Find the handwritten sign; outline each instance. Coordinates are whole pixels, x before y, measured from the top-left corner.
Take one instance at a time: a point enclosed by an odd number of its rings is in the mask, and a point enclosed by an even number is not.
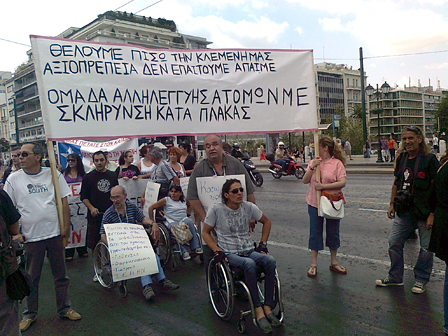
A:
[[[87,221],[87,214],[88,210],[80,198],[81,182],[74,183],[67,183],[72,192],[67,199],[69,204],[71,217],[70,219],[71,227],[71,231],[66,248],[69,248],[85,246],[86,241]]]
[[[47,140],[107,138],[122,136],[130,137],[209,134],[228,134],[309,131],[318,129],[313,54],[311,50],[265,50],[219,49],[195,50],[149,49],[138,46],[35,36],[30,36]]]
[[[183,177],[179,179],[180,181],[180,185],[182,189],[184,195],[186,198],[188,188],[189,178],[191,177]]]
[[[141,206],[141,197],[145,191],[148,181],[147,179],[139,179],[135,180],[129,179],[131,180],[126,181],[122,179],[119,179],[119,185],[124,187],[126,191],[127,195],[127,199],[131,202],[135,204],[140,208]]]
[[[158,268],[154,252],[147,233],[141,225],[135,224],[120,223],[118,224],[108,224],[104,225],[111,259],[112,273],[113,281],[115,282],[158,273]]]
[[[235,178],[241,181],[242,186],[245,186],[245,175],[229,175],[225,176],[199,177],[196,180],[199,200],[200,200],[206,212],[210,206],[216,203],[221,202],[222,198],[221,195],[222,187],[226,180]],[[246,187],[243,194],[243,199],[247,201]]]
[[[160,187],[160,184],[148,180],[145,192],[145,203],[143,208],[143,212],[144,216],[149,218],[149,208],[150,206],[158,201],[158,195]]]

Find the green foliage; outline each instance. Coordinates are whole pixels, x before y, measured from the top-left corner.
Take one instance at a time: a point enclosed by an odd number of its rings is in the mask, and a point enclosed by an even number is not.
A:
[[[363,144],[364,146],[363,140],[362,119],[354,115],[350,117],[346,117],[345,115],[342,115],[340,121],[339,136],[343,142],[348,138],[350,138],[350,143],[352,147],[352,154],[363,154]]]
[[[435,113],[436,121],[435,126],[434,124],[434,129],[439,131],[439,133],[445,132],[445,134],[448,134],[448,96],[444,96],[438,108]]]
[[[119,19],[138,23],[153,26],[167,29],[173,32],[177,32],[177,27],[174,21],[161,18],[154,20],[150,17],[147,18],[143,16],[135,15],[131,12],[129,15],[125,12],[115,11],[108,11],[103,14],[98,15],[99,18],[103,17],[103,16],[107,18],[112,20]]]
[[[258,141],[247,139],[242,139],[237,136],[231,139],[233,140],[226,141],[231,145],[234,143],[238,143],[240,146],[240,151],[243,153],[247,153],[252,157],[257,157],[258,153],[257,154],[257,150],[262,144],[266,149],[266,146],[265,141],[261,140],[256,140]]]

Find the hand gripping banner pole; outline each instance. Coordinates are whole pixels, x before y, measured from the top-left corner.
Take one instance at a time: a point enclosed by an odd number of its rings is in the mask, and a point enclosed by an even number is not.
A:
[[[314,131],[314,141],[315,153],[315,157],[320,156],[319,149],[319,138],[318,131]],[[319,190],[317,190],[317,200],[318,212],[318,216],[322,216],[320,207],[320,203],[321,191]],[[320,165],[318,165],[316,171],[316,182],[321,182],[321,176]]]

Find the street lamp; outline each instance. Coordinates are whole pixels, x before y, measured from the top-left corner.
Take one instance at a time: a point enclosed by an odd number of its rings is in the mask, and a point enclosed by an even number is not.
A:
[[[369,83],[369,85],[365,90],[366,92],[369,97],[369,101],[370,101],[372,96],[375,95],[377,100],[377,108],[375,111],[376,115],[377,113],[378,129],[378,158],[376,162],[380,163],[384,162],[382,157],[381,150],[381,142],[380,125],[379,114],[381,113],[382,109],[379,108],[379,97],[381,93],[382,92],[383,94],[387,95],[390,91],[390,86],[389,86],[386,81],[381,87],[381,92],[379,90],[378,85],[377,83],[376,86],[376,91]]]

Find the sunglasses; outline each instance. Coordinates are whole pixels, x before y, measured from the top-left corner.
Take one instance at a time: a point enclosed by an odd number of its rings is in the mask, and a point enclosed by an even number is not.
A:
[[[420,128],[416,126],[414,126],[410,125],[412,126],[407,126],[403,128],[403,131],[411,131],[417,134],[422,134],[422,132]]]
[[[67,159],[67,162],[76,162],[76,159]]]
[[[230,190],[231,193],[236,194],[239,192],[243,193],[244,192],[244,188],[242,187],[238,188],[237,188]]]
[[[18,154],[19,158],[21,156],[24,158],[28,157],[29,155],[33,155],[36,153],[21,152],[19,153]]]
[[[12,155],[12,157],[18,157],[20,155]]]

